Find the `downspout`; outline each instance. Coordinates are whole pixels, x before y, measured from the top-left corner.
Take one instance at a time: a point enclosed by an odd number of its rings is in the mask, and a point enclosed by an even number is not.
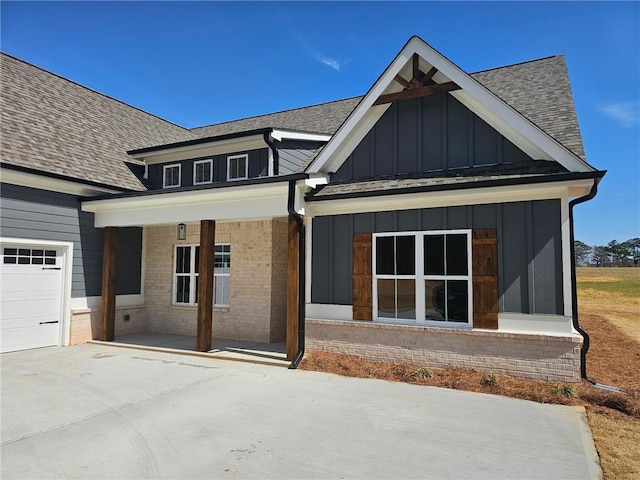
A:
[[[590,338],[586,331],[579,326],[578,313],[578,303],[577,294],[576,271],[575,252],[574,243],[574,229],[573,210],[574,206],[592,199],[596,196],[597,192],[598,179],[595,179],[590,191],[587,195],[577,198],[569,202],[570,239],[571,273],[572,295],[572,314],[573,326],[580,334],[583,338],[583,342],[580,353],[581,357],[581,377],[590,383],[596,384],[595,380],[587,376],[586,365],[586,355],[590,346]]]
[[[265,143],[268,145],[272,152],[273,158],[273,175],[275,176],[279,175],[279,153],[277,148],[272,140],[270,132],[264,132],[263,136]]]
[[[290,369],[296,369],[304,356],[305,350],[305,293],[306,287],[305,282],[306,274],[305,265],[306,267],[305,256],[305,229],[304,222],[300,215],[296,212],[294,204],[295,200],[295,195],[296,181],[293,180],[289,182],[288,201],[288,212],[294,219],[298,227],[299,241],[298,276],[298,352],[296,356],[289,366]]]

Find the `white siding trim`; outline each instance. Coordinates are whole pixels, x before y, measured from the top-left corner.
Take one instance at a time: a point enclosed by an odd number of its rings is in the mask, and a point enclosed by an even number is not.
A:
[[[563,270],[562,268],[564,315],[569,316],[573,315],[572,306],[571,261],[570,217],[569,212],[569,202],[568,198],[565,194],[561,199],[561,235],[562,249],[561,247]]]
[[[1,174],[1,181],[4,183],[21,186],[67,194],[82,196],[90,196],[101,195],[107,193],[115,194],[122,193],[122,190],[118,190],[88,185],[80,183],[23,172],[21,172],[5,168],[0,168]]]
[[[571,316],[532,314],[506,313],[499,313],[498,317],[499,329],[500,332],[505,332],[557,334],[572,334],[572,320]]]
[[[317,304],[308,303],[306,305],[306,318],[333,320],[353,320],[353,307],[350,305]]]
[[[305,253],[305,304],[311,304],[312,284],[312,247],[313,249],[312,240],[312,225],[313,223],[311,219],[304,217],[305,231],[305,246],[306,244]]]
[[[337,214],[359,213],[453,206],[472,205],[550,199],[566,197],[568,189],[579,187],[589,188],[594,183],[592,179],[551,183],[462,189],[444,191],[411,193],[332,200],[326,200],[306,203],[306,214],[310,216],[332,215]]]

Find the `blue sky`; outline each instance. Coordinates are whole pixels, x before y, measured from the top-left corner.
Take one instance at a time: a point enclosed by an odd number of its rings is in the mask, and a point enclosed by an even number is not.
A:
[[[366,92],[412,34],[418,35],[468,73],[556,54],[565,54],[588,161],[598,169],[608,170],[595,200],[575,207],[576,238],[593,245],[640,236],[640,2],[529,2],[437,2],[339,2],[257,2],[153,2],[135,3],[113,2],[1,2],[1,49],[5,52],[183,126],[192,127],[360,95]]]

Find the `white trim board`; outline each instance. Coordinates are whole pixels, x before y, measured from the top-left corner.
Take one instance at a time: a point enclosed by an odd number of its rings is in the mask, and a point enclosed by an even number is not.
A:
[[[95,226],[99,228],[109,226],[140,226],[195,222],[205,219],[220,220],[250,220],[283,216],[287,217],[288,182],[250,185],[215,189],[208,189],[178,192],[163,192],[162,194],[109,199],[82,202],[82,210],[95,213]]]
[[[414,35],[395,58],[308,168],[308,172],[336,172],[351,153],[391,104],[375,106],[373,104],[381,94],[389,93],[401,89],[393,78],[409,68],[413,54],[419,55],[422,69],[426,71],[433,66],[439,70],[433,80],[442,83],[453,80],[462,89],[449,93],[531,157],[537,159],[556,161],[572,172],[592,172],[593,168],[490,91],[418,37]]]
[[[454,206],[472,205],[563,198],[576,191],[588,192],[593,184],[594,179],[587,179],[552,183],[461,189],[434,192],[400,193],[392,195],[387,195],[307,202],[305,213],[311,217],[315,216],[400,210]]]
[[[185,160],[202,157],[211,157],[218,155],[230,154],[247,151],[268,148],[266,143],[262,134],[249,136],[208,142],[200,144],[177,147],[169,147],[165,149],[152,152],[134,154],[130,155],[134,159],[143,159],[147,165]]]
[[[59,179],[5,168],[0,168],[1,176],[0,181],[4,183],[38,189],[79,196],[92,196],[101,195],[106,193],[117,194],[123,192],[120,190],[112,189],[78,183],[68,180]]]

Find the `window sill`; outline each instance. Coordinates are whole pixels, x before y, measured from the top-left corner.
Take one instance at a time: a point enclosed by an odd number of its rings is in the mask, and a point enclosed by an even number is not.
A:
[[[173,304],[169,307],[174,310],[186,310],[190,311],[197,310],[198,305],[196,304],[192,305],[182,304]],[[226,305],[222,305],[220,306],[214,305],[214,311],[223,311],[227,312],[230,311],[230,306]]]
[[[388,319],[384,318],[382,319],[377,319],[373,320],[373,323],[378,324],[401,325],[407,326],[426,327],[444,328],[465,329],[472,329],[472,326],[466,322],[427,321],[423,322],[418,322],[413,320],[397,319]]]

